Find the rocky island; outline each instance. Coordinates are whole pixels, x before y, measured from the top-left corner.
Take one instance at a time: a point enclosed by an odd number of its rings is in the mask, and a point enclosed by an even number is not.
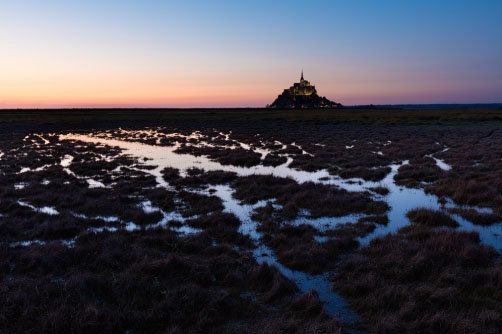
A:
[[[304,79],[302,70],[300,82],[294,84],[289,88],[284,90],[271,105],[266,106],[269,108],[337,108],[342,107],[342,104],[331,101],[324,97],[319,96],[314,86],[310,84],[310,82]]]

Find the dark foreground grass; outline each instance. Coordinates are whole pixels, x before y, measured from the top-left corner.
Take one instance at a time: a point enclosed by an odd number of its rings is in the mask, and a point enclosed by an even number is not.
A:
[[[163,177],[174,189],[156,188],[156,178],[146,172],[152,165],[122,154],[121,149],[71,141],[58,142],[57,136],[44,136],[48,143],[32,133],[80,132],[169,147],[179,143],[190,153],[205,154],[227,165],[254,166],[259,156],[248,150],[226,151],[237,140],[253,147],[273,150],[261,163],[273,167],[293,158],[292,167],[312,171],[325,168],[339,176],[379,180],[389,173],[388,165],[410,160],[410,165],[400,169],[395,181],[409,187],[424,187],[425,191],[456,202],[493,208],[494,214],[480,214],[464,209],[452,212],[482,226],[494,223],[502,211],[502,144],[502,110],[344,110],[328,111],[216,110],[0,111],[0,215],[0,333],[32,332],[193,333],[338,333],[341,321],[327,316],[315,291],[300,295],[295,284],[281,275],[277,268],[256,263],[249,252],[256,244],[238,231],[240,222],[231,214],[223,213],[220,199],[195,193],[191,188],[202,189],[210,185],[231,184],[238,199],[248,204],[263,200],[275,201],[254,211],[263,242],[271,247],[280,262],[288,267],[312,273],[336,271],[335,286],[371,324],[372,333],[496,333],[500,331],[501,272],[500,255],[491,248],[480,245],[477,235],[436,228],[457,225],[444,211],[418,210],[409,213],[412,224],[359,250],[356,238],[372,232],[378,224],[388,224],[386,204],[375,199],[372,193],[347,193],[335,187],[307,183],[301,185],[289,179],[255,176],[240,178],[233,173],[192,169],[184,179],[178,170],[164,169]],[[186,223],[203,231],[189,237],[166,229],[94,234],[86,232],[90,227],[121,227],[118,222],[103,221],[99,215],[116,215],[122,220],[144,226],[160,220],[160,211],[147,213],[139,206],[145,199],[167,212],[175,211],[191,218]],[[368,215],[356,222],[341,224],[323,232],[306,225],[288,225],[287,221],[307,213],[310,217],[341,216],[354,212]],[[85,181],[70,175],[58,164],[68,154],[74,157],[70,170],[80,176],[91,177],[108,187],[91,189]],[[223,149],[194,149],[198,139],[167,135],[175,132],[187,135],[199,130],[209,144]],[[38,207],[54,206],[61,214],[53,217],[19,205],[18,198]],[[39,238],[48,244],[9,248],[9,243]],[[441,170],[428,155],[440,158],[453,167],[450,171]],[[75,247],[69,248],[54,240],[76,238]],[[38,172],[18,173],[23,168],[40,168],[48,164],[53,166]],[[120,127],[137,132],[133,135],[116,130]],[[168,226],[183,227],[182,222],[168,222]],[[387,190],[375,188],[371,190],[384,196]],[[157,131],[151,135],[143,131],[147,126]],[[97,217],[85,219],[71,212]]]
[[[342,262],[335,277],[334,288],[350,300],[351,305],[371,323],[372,333],[499,333],[502,326],[502,257],[491,247],[481,245],[478,234],[445,230],[435,231],[426,225],[416,224],[403,229],[397,235],[390,235],[371,241],[369,246],[363,248]]]
[[[178,188],[178,189],[187,188],[206,188],[210,185],[219,185],[231,183],[233,181],[237,178],[237,174],[232,172],[218,171],[206,171],[196,168],[192,168],[187,171],[187,175],[184,177],[180,177],[179,170],[172,168],[165,168],[162,172],[164,178],[169,184]]]
[[[379,186],[377,187],[373,187],[368,189],[378,194],[382,195],[386,195],[390,192],[389,189],[383,186]]]
[[[423,158],[421,159],[415,159],[408,164],[409,165],[404,165],[399,168],[398,173],[394,178],[396,184],[401,185],[408,187],[420,187],[424,183],[430,183],[438,180],[445,172],[435,165],[435,161],[431,158]]]
[[[295,180],[284,178],[280,178],[268,175],[252,175],[254,176],[240,177],[230,185],[235,189],[233,196],[245,203],[253,204],[261,200],[266,200],[275,199],[276,203],[283,207],[276,213],[284,219],[295,219],[301,209],[307,210],[312,218],[327,216],[337,217],[353,213],[380,214],[384,213],[388,210],[388,206],[385,202],[372,200],[368,194],[349,192],[331,185],[316,184],[309,182],[298,184]]]
[[[356,249],[360,245],[356,238],[365,236],[376,228],[375,222],[381,224],[387,224],[388,220],[387,216],[368,216],[355,223],[333,224],[332,228],[322,232],[310,225],[302,224],[296,226],[288,223],[284,223],[281,218],[275,216],[273,207],[269,201],[265,206],[256,208],[251,219],[261,222],[256,229],[262,233],[261,241],[271,248],[277,256],[279,262],[290,269],[303,271],[313,274],[319,274],[334,269],[339,258]]]
[[[251,248],[255,246],[249,236],[241,234],[237,230],[241,223],[239,219],[234,214],[218,211],[207,215],[203,215],[196,218],[187,220],[186,223],[190,226],[202,229],[208,232],[213,237],[216,242],[233,244],[245,248]]]
[[[425,187],[425,191],[434,194],[438,196],[449,197],[458,204],[465,205],[472,205],[484,207],[492,207],[498,214],[502,213],[502,171],[499,164],[493,165],[488,171],[480,172],[475,168],[461,176],[449,177],[439,180],[435,183]]]
[[[263,242],[273,249],[280,263],[294,270],[299,270],[315,274],[321,273],[333,268],[339,256],[357,248],[359,244],[351,233],[342,233],[323,242],[319,242],[314,238],[318,233],[314,228],[308,225],[293,226],[289,225],[284,226],[273,230],[269,229],[262,237]]]
[[[385,178],[385,176],[392,170],[388,167],[383,167],[372,169],[361,167],[353,167],[351,168],[336,169],[334,168],[330,169],[330,174],[338,175],[343,178],[361,178],[367,181],[371,181],[375,182],[380,181]]]
[[[431,227],[439,227],[443,226],[452,227],[457,227],[459,226],[458,222],[453,219],[449,214],[443,211],[435,210],[424,208],[419,208],[411,210],[407,213],[407,217],[414,223],[425,225]]]
[[[502,215],[493,213],[481,213],[474,209],[458,208],[452,208],[448,210],[448,211],[454,214],[457,214],[473,223],[478,225],[487,226],[502,222]]]
[[[89,234],[78,239],[72,249],[58,243],[13,248],[3,245],[0,249],[0,324],[3,333],[219,333],[266,332],[319,333],[310,327],[323,328],[322,334],[340,330],[341,323],[326,315],[315,292],[300,296],[295,284],[280,274],[277,268],[266,265],[258,265],[249,253],[239,253],[227,244],[215,245],[206,233],[182,238],[167,230],[150,230],[131,233],[113,233]]]
[[[58,123],[63,122],[67,123],[125,121],[168,121],[179,120],[202,121],[256,121],[260,120],[267,121],[301,121],[337,123],[342,122],[356,122],[364,124],[406,124],[491,123],[500,124],[502,120],[502,108],[473,108],[404,110],[396,109],[344,109],[328,110],[324,109],[314,110],[275,110],[259,108],[257,109],[98,109],[40,110],[0,110],[0,117],[3,122],[32,122],[44,124]]]
[[[181,154],[191,154],[195,156],[205,155],[214,160],[217,161],[223,165],[231,165],[243,167],[250,167],[259,165],[261,161],[261,154],[240,148],[235,148],[231,149],[229,148],[207,147],[182,146],[174,152]]]

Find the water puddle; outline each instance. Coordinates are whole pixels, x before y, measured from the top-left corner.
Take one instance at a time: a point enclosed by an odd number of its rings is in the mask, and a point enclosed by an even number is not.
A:
[[[159,166],[148,173],[160,178],[159,184],[164,183],[160,172],[167,167],[179,169],[182,176],[186,175],[186,171],[191,168],[200,168],[206,171],[219,171],[236,172],[239,176],[260,175],[272,175],[280,177],[290,177],[300,183],[309,182],[307,181],[318,182],[323,178],[330,177],[328,171],[324,170],[313,173],[294,169],[287,167],[292,160],[290,157],[286,163],[275,167],[258,165],[251,167],[241,167],[230,165],[223,165],[204,156],[194,156],[190,154],[180,154],[174,152],[179,148],[180,144],[169,147],[150,145],[141,143],[97,137],[86,135],[69,134],[59,136],[59,140],[73,140],[119,147],[126,153],[134,156],[148,159],[150,164]]]
[[[443,160],[433,157],[432,157],[435,161],[437,166],[441,169],[445,171],[448,171],[452,169],[452,167],[448,164],[443,161]]]
[[[50,165],[46,165],[33,169],[26,167],[20,168],[22,169],[18,172],[21,174],[29,172],[39,172],[44,170],[52,166]]]
[[[23,189],[29,184],[25,182],[21,182],[19,183],[14,184],[14,189],[19,190]]]
[[[139,171],[153,175],[159,186],[170,189],[170,185],[162,177],[162,170],[168,167],[179,169],[182,176],[187,176],[187,170],[195,167],[208,171],[219,171],[234,172],[240,176],[259,175],[269,175],[295,179],[298,183],[311,182],[335,185],[348,191],[363,192],[375,187],[386,187],[390,192],[386,195],[373,194],[374,199],[386,201],[390,207],[388,214],[389,222],[386,226],[378,225],[373,232],[359,239],[363,246],[376,237],[395,232],[400,228],[410,223],[405,214],[410,210],[419,207],[435,209],[443,208],[436,196],[425,193],[422,189],[408,188],[396,185],[394,179],[400,166],[408,163],[407,161],[390,164],[391,171],[381,182],[369,182],[359,178],[343,179],[338,176],[331,176],[327,170],[310,172],[289,168],[292,158],[288,156],[286,163],[276,166],[265,166],[241,167],[230,165],[223,165],[207,157],[175,153],[182,143],[176,142],[170,146],[160,146],[141,143],[133,140],[153,138],[160,144],[162,138],[182,138],[196,141],[205,138],[200,132],[195,132],[187,136],[176,133],[161,136],[153,130],[134,131],[130,132],[120,129],[121,134],[126,135],[126,139],[114,139],[111,133],[100,133],[92,135],[71,134],[59,135],[59,141],[66,140],[118,147],[126,154],[147,160],[148,164],[156,167],[152,169],[136,167]],[[271,250],[259,242],[261,236],[257,229],[258,223],[250,218],[254,209],[267,203],[263,201],[253,205],[242,204],[232,196],[233,190],[227,185],[217,185],[198,192],[217,196],[223,201],[224,211],[234,213],[242,221],[239,231],[257,241],[258,247],[254,252],[258,262],[266,262],[276,265],[284,275],[295,281],[303,292],[316,288],[329,314],[340,313],[346,321],[359,320],[359,316],[348,308],[344,299],[332,291],[332,284],[325,275],[311,275],[303,272],[290,270],[279,263]],[[168,227],[181,233],[197,233],[201,231],[183,224],[168,226],[170,221],[184,222],[186,218],[175,212],[165,212],[148,201],[144,201],[141,205],[145,213],[160,212],[163,218],[156,224],[141,227],[129,222],[123,222],[122,227],[129,231],[145,228]],[[455,218],[461,225],[458,230],[479,232],[481,241],[498,249],[502,249],[502,223],[487,227],[475,225],[455,214]],[[307,213],[288,223],[295,225],[304,224],[312,225],[321,232],[347,222],[355,222],[364,215],[351,215],[343,217],[325,217],[313,219],[308,217]],[[233,142],[227,147],[238,147],[260,153],[263,160],[273,150],[251,147],[250,145],[230,140],[230,134],[219,133],[228,142]],[[25,202],[19,204],[47,214],[58,214],[53,207],[36,208]],[[61,166],[69,173],[73,157],[67,154],[61,162]],[[448,170],[453,168],[440,159],[430,155],[441,169]],[[93,232],[117,230],[116,227],[93,228]],[[90,186],[105,186],[97,181],[86,179]],[[279,150],[287,148],[286,144],[276,141]],[[303,154],[310,154],[294,143],[290,145],[301,150]],[[445,207],[458,207],[449,201]],[[355,148],[353,144],[345,146],[345,150]],[[373,154],[383,155],[382,151],[377,151]],[[387,141],[383,146],[390,145],[392,141]],[[197,145],[190,141],[188,145]],[[209,142],[201,145],[213,145]]]
[[[24,201],[18,200],[17,203],[21,206],[27,207],[36,212],[38,212],[49,215],[59,215],[59,213],[55,208],[46,206],[42,207],[36,207]]]
[[[261,245],[253,252],[258,263],[266,262],[270,265],[275,265],[281,272],[285,276],[295,282],[301,291],[306,292],[314,289],[318,292],[320,300],[324,301],[324,306],[327,313],[331,315],[337,314],[340,315],[343,320],[352,323],[361,319],[357,313],[350,309],[345,299],[333,291],[333,284],[328,278],[328,274],[318,275],[313,275],[300,271],[291,270],[279,263],[271,250],[267,246]]]
[[[198,216],[193,216],[185,218],[179,213],[174,211],[172,212],[166,212],[158,207],[152,205],[152,204],[149,200],[145,200],[140,205],[145,213],[150,214],[148,213],[160,212],[163,217],[160,221],[154,224],[144,226],[145,229],[166,228],[169,222],[182,222],[186,220],[192,219],[196,219]],[[201,229],[191,227],[185,224],[181,224],[183,225],[168,226],[173,230],[184,235],[192,234],[201,232]],[[133,223],[129,223],[125,230],[131,231],[140,229],[141,227]]]
[[[448,171],[452,169],[452,166],[446,163],[441,159],[434,157],[433,153],[425,156],[425,157],[429,157],[435,160],[436,165],[441,169],[445,171]],[[447,146],[446,148],[441,151],[441,152],[445,152],[449,150],[449,149]]]
[[[366,245],[373,239],[388,233],[394,233],[401,228],[411,223],[406,216],[407,212],[413,209],[422,207],[435,210],[440,210],[446,208],[468,208],[473,209],[481,213],[492,213],[492,209],[481,208],[474,206],[461,206],[454,204],[450,199],[444,206],[438,202],[438,197],[434,195],[425,193],[421,188],[409,188],[395,184],[394,177],[401,165],[391,165],[391,172],[381,181],[381,185],[386,187],[389,191],[387,195],[382,197],[390,206],[388,213],[389,222],[386,226],[378,225],[376,229],[371,233],[359,239],[362,245]],[[455,214],[455,217],[461,226],[457,230],[470,231],[477,231],[483,243],[490,245],[499,250],[502,250],[502,224],[496,224],[489,226],[482,226],[473,224]],[[403,164],[408,164],[406,160]]]
[[[70,168],[71,165],[74,159],[74,157],[70,155],[65,155],[63,159],[61,160],[60,164],[64,171],[69,175],[87,182],[89,186],[89,188],[106,188],[106,187],[103,183],[88,177],[83,177],[75,174]],[[107,157],[102,160],[109,160],[111,159]]]

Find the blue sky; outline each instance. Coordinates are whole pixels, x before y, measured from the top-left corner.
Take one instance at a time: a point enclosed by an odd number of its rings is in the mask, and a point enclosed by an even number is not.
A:
[[[320,94],[345,104],[386,103],[456,103],[502,102],[502,1],[273,1],[132,1],[128,0],[53,1],[1,0],[0,18],[0,107],[20,106],[261,106],[271,102],[282,90],[298,79],[300,70],[304,68],[306,78],[315,84]]]

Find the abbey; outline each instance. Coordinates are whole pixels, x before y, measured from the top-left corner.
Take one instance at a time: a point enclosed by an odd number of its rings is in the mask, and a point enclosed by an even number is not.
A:
[[[333,102],[324,97],[320,97],[317,93],[315,86],[311,85],[309,81],[305,80],[302,72],[300,82],[294,84],[289,89],[285,89],[272,104],[266,107],[273,108],[335,108],[342,107],[340,103]]]

